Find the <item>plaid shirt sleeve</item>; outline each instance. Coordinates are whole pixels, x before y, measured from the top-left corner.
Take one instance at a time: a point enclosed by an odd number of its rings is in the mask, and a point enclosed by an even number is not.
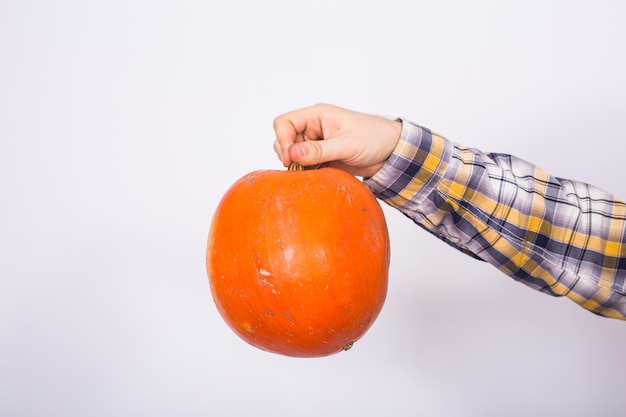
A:
[[[604,316],[626,320],[626,204],[616,199],[613,195],[587,184],[554,177],[534,165],[509,155],[482,152],[455,144],[425,128],[404,120],[401,140],[385,166],[372,177],[364,181],[379,199],[402,212],[420,226],[461,251],[491,264],[509,276],[539,291],[555,296],[565,296],[591,312]]]

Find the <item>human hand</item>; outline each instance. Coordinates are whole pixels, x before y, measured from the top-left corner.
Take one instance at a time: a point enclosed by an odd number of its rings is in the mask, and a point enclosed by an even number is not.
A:
[[[371,177],[382,167],[397,145],[402,131],[402,122],[348,110],[327,104],[319,104],[293,111],[278,116],[274,121],[275,136],[274,149],[284,166],[288,166],[292,161],[304,166],[330,166],[342,169],[356,176]]]

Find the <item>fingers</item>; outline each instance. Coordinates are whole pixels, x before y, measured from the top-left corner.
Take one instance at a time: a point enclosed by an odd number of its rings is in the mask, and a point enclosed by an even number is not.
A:
[[[334,140],[318,140],[299,142],[294,144],[288,148],[289,159],[303,166],[315,166],[334,161],[344,161],[350,158],[350,149],[346,147],[342,140],[338,139]]]
[[[284,166],[288,166],[291,161],[288,154],[288,149],[295,141],[297,134],[295,127],[286,119],[280,116],[274,120],[274,130],[276,135],[276,139],[273,146],[274,150],[282,162]]]
[[[279,141],[277,140],[275,140],[273,144],[273,148],[276,154],[283,164],[284,164],[284,159],[282,149]],[[287,164],[284,165],[287,166]]]
[[[325,139],[322,124],[322,117],[323,113],[319,110],[320,104],[286,113],[275,118],[273,126],[276,136],[276,140],[274,143],[274,150],[283,163],[284,166],[288,166],[292,160],[289,149],[293,144],[307,140],[314,140]]]

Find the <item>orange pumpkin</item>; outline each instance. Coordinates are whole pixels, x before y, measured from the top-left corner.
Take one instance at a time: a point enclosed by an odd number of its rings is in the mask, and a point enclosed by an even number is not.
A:
[[[371,192],[356,178],[341,170],[327,167],[313,170],[270,170],[251,172],[234,183],[219,202],[210,227],[207,250],[207,269],[213,298],[222,317],[238,336],[258,348],[287,356],[306,357],[326,356],[349,348],[369,329],[381,310],[386,296],[390,253],[388,231],[381,207]]]

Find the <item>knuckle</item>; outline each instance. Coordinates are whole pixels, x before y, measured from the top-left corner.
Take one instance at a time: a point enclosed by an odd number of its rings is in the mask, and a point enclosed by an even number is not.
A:
[[[273,126],[274,130],[278,130],[279,128],[282,124],[282,115],[281,115],[274,118],[272,126]]]

